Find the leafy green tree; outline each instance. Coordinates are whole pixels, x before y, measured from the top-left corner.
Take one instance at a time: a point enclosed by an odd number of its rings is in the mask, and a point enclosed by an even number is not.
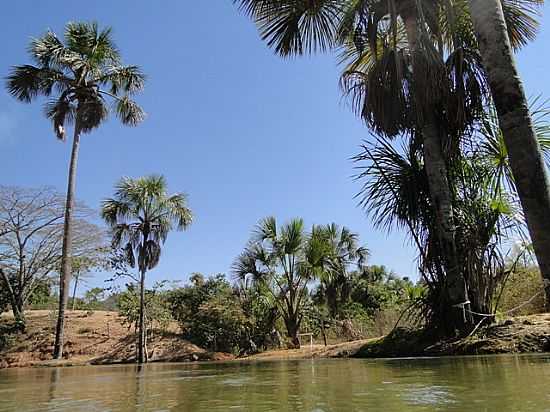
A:
[[[263,283],[243,282],[238,282],[235,286],[235,294],[238,296],[240,304],[246,316],[249,320],[249,330],[247,330],[247,338],[248,342],[253,341],[257,348],[267,348],[271,346],[279,347],[279,342],[275,341],[278,334],[278,322],[280,315],[277,304],[273,296]]]
[[[128,178],[122,178],[117,185],[114,198],[104,200],[102,204],[102,217],[111,228],[113,233],[113,247],[124,249],[127,263],[132,267],[137,265],[140,275],[140,306],[138,363],[146,362],[145,346],[146,342],[145,313],[145,280],[146,272],[152,269],[158,264],[161,254],[161,248],[172,229],[184,230],[192,223],[192,212],[187,206],[186,195],[179,193],[168,195],[167,190],[167,184],[163,176],[152,175],[136,179]]]
[[[170,292],[169,299],[173,315],[180,325],[184,337],[198,345],[217,351],[236,352],[243,348],[252,327],[253,318],[248,317],[238,299],[236,292],[222,274],[205,279],[201,274],[193,274],[189,285]]]
[[[170,292],[169,299],[173,316],[178,322],[185,335],[190,329],[189,323],[192,319],[200,306],[210,298],[219,294],[230,287],[223,274],[218,274],[212,277],[206,278],[200,273],[193,273],[190,277],[190,284],[186,285],[182,288],[178,288]]]
[[[172,319],[168,298],[169,294],[164,288],[167,282],[157,282],[152,288],[145,291],[145,321],[147,330],[151,330],[156,323],[161,330],[165,330]],[[117,306],[119,313],[124,319],[123,323],[127,324],[129,327],[133,327],[135,331],[139,331],[140,311],[140,296],[139,285],[132,283],[126,285],[126,290],[116,295]]]
[[[90,289],[85,292],[83,300],[85,305],[88,310],[98,309],[101,301],[105,298],[105,288],[95,287]]]
[[[100,126],[107,119],[110,109],[109,99],[113,101],[115,113],[124,124],[134,126],[143,120],[145,112],[129,97],[143,89],[145,77],[137,66],[122,66],[120,54],[113,42],[110,28],[100,30],[96,23],[71,22],[66,25],[63,41],[50,31],[41,37],[32,40],[28,51],[35,65],[14,66],[7,78],[7,88],[10,94],[22,102],[29,103],[41,95],[50,98],[45,106],[45,114],[52,123],[56,136],[64,141],[66,137],[66,125],[74,124],[71,158],[69,167],[64,226],[61,270],[59,311],[54,349],[54,358],[58,359],[62,358],[65,315],[68,300],[71,272],[73,211],[75,200],[77,162],[81,136]]]

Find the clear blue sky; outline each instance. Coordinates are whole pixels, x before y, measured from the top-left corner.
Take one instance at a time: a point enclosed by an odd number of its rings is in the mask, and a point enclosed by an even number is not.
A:
[[[253,24],[238,12],[230,0],[200,1],[88,1],[52,1],[45,2],[9,2],[0,17],[0,27],[4,40],[0,57],[0,76],[5,77],[11,65],[29,63],[25,50],[31,36],[38,36],[49,28],[60,34],[66,21],[91,20],[114,27],[114,37],[127,63],[140,65],[149,77],[146,90],[138,99],[148,113],[148,119],[137,128],[127,128],[112,120],[82,140],[77,183],[77,196],[95,209],[113,190],[113,185],[122,175],[136,177],[152,173],[164,173],[172,191],[185,191],[196,216],[193,226],[185,233],[173,232],[169,237],[160,263],[148,279],[186,279],[191,272],[228,272],[232,261],[242,249],[255,223],[264,216],[273,215],[282,221],[295,216],[304,217],[307,224],[335,222],[357,231],[372,253],[371,263],[385,265],[402,275],[415,277],[414,251],[400,233],[385,234],[374,229],[352,198],[360,186],[349,177],[354,173],[349,157],[357,153],[360,142],[369,135],[342,100],[338,87],[338,68],[332,55],[282,61],[260,41]],[[64,192],[70,146],[55,140],[51,125],[43,118],[41,104],[26,105],[16,101],[0,90],[0,139],[2,184],[36,187],[49,184]],[[519,65],[529,94],[550,95],[549,75],[550,26],[544,23],[538,40],[519,54]]]

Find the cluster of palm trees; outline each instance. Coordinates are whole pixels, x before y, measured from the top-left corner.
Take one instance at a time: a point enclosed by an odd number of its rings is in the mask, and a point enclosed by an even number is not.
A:
[[[269,217],[262,220],[257,226],[252,237],[245,249],[233,264],[233,275],[246,286],[251,283],[255,287],[261,288],[269,294],[282,316],[292,347],[300,347],[299,333],[302,320],[305,314],[304,307],[307,303],[310,284],[312,280],[319,280],[324,286],[329,298],[334,295],[339,283],[348,277],[351,269],[355,268],[359,271],[365,270],[368,251],[364,246],[359,245],[358,236],[345,227],[341,228],[335,224],[323,226],[314,225],[309,233],[307,233],[302,219],[293,219],[279,227],[274,217]],[[333,302],[328,301],[329,308]]]
[[[361,193],[362,203],[379,223],[390,227],[394,224],[406,228],[419,248],[421,272],[429,286],[437,285],[434,291],[438,322],[452,330],[464,331],[470,328],[473,320],[467,313],[480,311],[488,305],[491,297],[479,283],[488,283],[478,277],[481,269],[489,279],[494,271],[495,252],[506,227],[505,197],[500,189],[485,191],[479,183],[491,172],[489,164],[477,155],[484,146],[480,130],[494,107],[511,171],[525,218],[543,278],[550,279],[550,191],[545,166],[522,86],[514,63],[513,52],[535,37],[537,26],[536,7],[542,4],[540,0],[233,0],[257,23],[262,39],[282,57],[335,50],[345,66],[340,82],[355,111],[367,124],[378,144],[373,147],[366,146],[358,159],[372,162],[359,177],[367,179]]]

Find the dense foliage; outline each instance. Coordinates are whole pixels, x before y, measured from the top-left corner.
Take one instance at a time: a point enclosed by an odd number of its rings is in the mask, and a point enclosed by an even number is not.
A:
[[[145,321],[148,332],[155,328],[163,331],[167,329],[172,318],[171,313],[169,309],[167,292],[163,290],[165,282],[158,282],[150,289],[146,289],[145,294]],[[127,284],[125,290],[115,295],[119,313],[124,319],[125,324],[137,331],[139,327],[140,309],[140,300],[139,285],[133,284]],[[98,305],[104,304],[104,301],[96,301]]]
[[[239,303],[232,287],[222,274],[205,279],[201,274],[194,274],[191,279],[191,283],[185,287],[170,291],[169,300],[173,316],[178,321],[184,337],[197,344],[215,351],[237,352],[245,345],[247,333],[250,331],[251,321],[246,315],[242,307]]]

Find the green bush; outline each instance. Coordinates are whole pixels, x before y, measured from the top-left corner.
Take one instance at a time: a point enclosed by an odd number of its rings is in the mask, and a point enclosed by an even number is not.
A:
[[[252,325],[250,319],[246,316],[237,296],[231,286],[223,276],[219,275],[206,279],[200,275],[194,275],[190,285],[172,291],[169,298],[172,314],[179,324],[185,338],[198,345],[211,350],[236,353],[246,345]]]
[[[167,329],[172,318],[167,298],[167,293],[161,290],[165,283],[161,282],[156,284],[153,288],[145,290],[145,309],[147,329],[153,329],[155,326],[163,332]],[[139,287],[134,284],[128,284],[125,291],[117,295],[117,305],[119,310],[119,314],[124,318],[123,323],[129,326],[137,328],[139,317],[140,304]]]

